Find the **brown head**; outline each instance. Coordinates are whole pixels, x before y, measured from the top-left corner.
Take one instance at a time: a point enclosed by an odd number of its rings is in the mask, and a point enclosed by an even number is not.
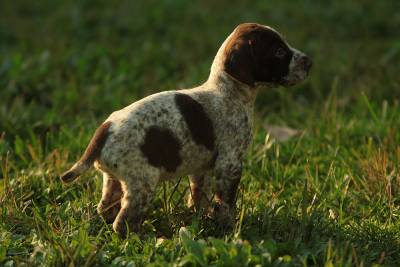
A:
[[[298,83],[305,79],[312,65],[312,61],[303,53],[289,46],[279,33],[269,27],[254,23],[245,23],[239,25],[230,36],[225,45],[223,67],[226,73],[235,79],[252,87],[258,84],[268,84],[274,86],[281,85],[286,86],[290,86]]]

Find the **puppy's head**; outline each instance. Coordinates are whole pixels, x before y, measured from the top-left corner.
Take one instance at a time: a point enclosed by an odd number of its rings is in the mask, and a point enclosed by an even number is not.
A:
[[[258,84],[264,84],[290,86],[298,83],[305,79],[312,65],[312,61],[303,53],[289,46],[279,33],[269,27],[254,23],[245,23],[239,25],[230,36],[225,46],[224,53],[224,70],[235,79],[252,87]]]

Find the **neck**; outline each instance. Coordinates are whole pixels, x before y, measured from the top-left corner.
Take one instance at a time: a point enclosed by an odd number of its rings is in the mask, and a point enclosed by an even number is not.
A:
[[[206,83],[210,86],[207,87],[220,91],[223,94],[229,96],[230,98],[238,100],[247,106],[253,106],[258,92],[259,91],[258,87],[251,87],[241,82],[236,80],[224,71],[219,71],[215,73],[211,72],[209,77]]]

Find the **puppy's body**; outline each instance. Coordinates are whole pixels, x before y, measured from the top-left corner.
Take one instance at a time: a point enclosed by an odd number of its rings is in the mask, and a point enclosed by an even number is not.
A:
[[[160,179],[190,174],[202,174],[214,166],[218,155],[218,159],[223,158],[224,154],[219,155],[218,151],[226,147],[235,148],[235,157],[241,159],[251,139],[251,121],[252,103],[243,103],[238,99],[226,95],[218,84],[210,85],[206,84],[197,88],[185,90],[161,92],[145,98],[119,111],[113,113],[106,121],[112,123],[108,130],[110,134],[103,148],[103,152],[98,160],[98,167],[111,172],[120,178],[134,171],[136,175],[153,176]]]
[[[305,78],[311,63],[302,53],[289,47],[273,29],[257,24],[242,24],[228,37],[219,50],[214,60],[209,78],[203,85],[192,89],[162,92],[147,97],[113,113],[99,128],[81,159],[66,173],[61,177],[64,182],[72,181],[94,163],[104,174],[102,199],[97,210],[109,221],[114,221],[113,227],[118,233],[125,234],[125,221],[134,229],[138,226],[156,188],[159,181],[185,175],[190,175],[192,196],[191,203],[198,207],[204,199],[203,188],[211,176],[216,176],[215,198],[217,205],[216,211],[221,218],[227,217],[234,205],[237,187],[241,178],[242,161],[252,137],[252,127],[253,105],[260,86],[292,85]],[[118,202],[121,198],[121,203],[110,208],[114,202]],[[269,64],[276,64],[275,68]]]

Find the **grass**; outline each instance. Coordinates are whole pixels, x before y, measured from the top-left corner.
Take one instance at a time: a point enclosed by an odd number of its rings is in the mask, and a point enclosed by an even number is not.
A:
[[[28,2],[4,0],[0,6],[0,266],[89,266],[94,265],[117,266],[257,266],[400,266],[400,173],[400,109],[399,105],[400,89],[400,39],[397,33],[400,22],[398,1],[274,1],[167,1],[81,1],[76,3],[50,0]],[[175,182],[162,185],[139,234],[131,233],[127,239],[121,239],[97,216],[95,208],[101,194],[101,180],[97,172],[88,173],[70,187],[62,186],[57,176],[80,156],[96,127],[112,112],[144,96],[158,91],[195,86],[206,79],[212,59],[219,45],[236,24],[246,21],[255,21],[273,26],[285,35],[290,43],[310,55],[315,62],[310,78],[303,84],[291,89],[278,88],[260,93],[257,100],[254,141],[247,156],[237,204],[238,216],[235,227],[229,231],[192,213],[183,205],[188,180],[184,176],[175,191]],[[302,130],[303,134],[284,143],[275,142],[263,128],[264,123],[288,126]]]

